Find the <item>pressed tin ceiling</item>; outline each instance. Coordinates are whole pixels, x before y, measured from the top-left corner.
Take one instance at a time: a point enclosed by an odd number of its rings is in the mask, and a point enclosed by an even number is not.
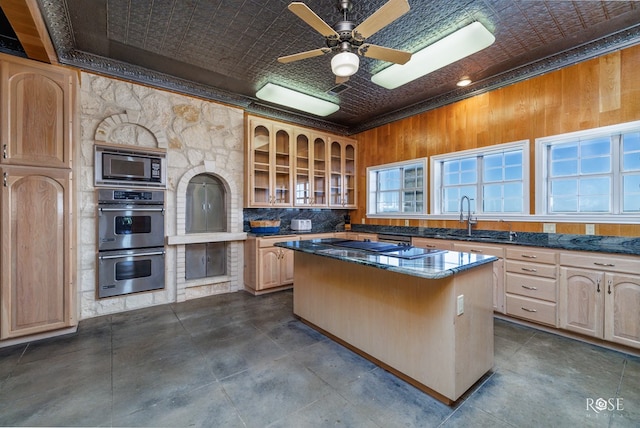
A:
[[[287,9],[289,0],[37,0],[60,62],[96,72],[219,101],[265,115],[348,134],[358,132],[609,52],[640,43],[640,1],[492,0],[409,0],[410,12],[366,40],[373,44],[414,52],[475,21],[479,21],[495,35],[497,41],[489,48],[393,90],[384,89],[371,82],[370,76],[391,64],[362,57],[359,71],[346,83],[348,89],[338,93],[328,93],[336,84],[330,66],[331,54],[286,64],[277,63],[276,58],[325,46],[323,37]],[[268,105],[255,97],[255,93],[268,81],[340,104],[339,111],[323,119]],[[334,0],[306,0],[305,4],[331,26],[341,18]],[[358,24],[384,4],[387,0],[355,0],[350,18]],[[465,88],[457,88],[456,81],[467,75],[475,82]]]

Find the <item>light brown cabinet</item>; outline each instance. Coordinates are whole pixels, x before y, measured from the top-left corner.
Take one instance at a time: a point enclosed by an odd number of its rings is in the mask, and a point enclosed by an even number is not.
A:
[[[311,207],[320,208],[328,206],[327,188],[328,184],[327,175],[327,137],[315,134],[305,130],[295,129],[295,174],[294,178],[295,186],[294,206],[299,207]]]
[[[2,301],[1,338],[5,339],[72,326],[75,322],[71,275],[71,240],[73,235],[71,229],[71,196],[70,171],[62,169],[48,169],[16,166],[0,168],[3,177],[1,230],[2,252]]]
[[[2,179],[0,220],[1,228],[0,241],[2,248],[0,283],[0,339],[7,339],[71,327],[76,324],[76,315],[74,285],[74,246],[75,234],[73,230],[72,141],[76,126],[74,120],[77,91],[77,74],[68,69],[0,54],[0,137],[2,148],[0,160],[0,172]]]
[[[247,115],[246,141],[247,139],[245,203],[246,207],[344,208],[356,208],[356,140],[323,133],[319,131],[300,127],[290,126],[276,121]]]
[[[539,323],[557,327],[557,252],[538,248],[520,247],[514,247],[506,248],[505,277],[505,310],[506,314]]]
[[[257,118],[249,118],[248,133],[247,167],[249,172],[247,181],[246,195],[249,206],[256,207],[283,207],[292,206],[292,159],[293,155],[292,146],[292,138],[293,132],[292,128],[280,124],[276,122]]]
[[[567,330],[640,349],[640,278],[637,258],[630,256],[617,256],[604,258],[598,255],[579,253],[562,253],[560,259],[561,275],[559,301],[560,305],[560,327]]]
[[[356,141],[344,138],[337,139],[335,138],[331,140],[329,150],[330,155],[329,188],[329,206],[337,208],[356,208],[356,195],[357,191],[356,186]]]
[[[275,291],[290,287],[293,283],[293,263],[294,251],[273,246],[278,242],[295,241],[300,239],[297,235],[284,235],[275,237],[249,237],[245,243],[245,256],[244,277],[245,285],[249,291],[255,294],[260,294],[267,292]]]
[[[76,95],[76,74],[68,69],[43,64],[14,57],[2,55],[0,59],[1,81],[1,124],[0,141],[2,148],[2,164],[46,166],[65,168],[71,167],[71,138],[73,127],[73,101]]]
[[[488,255],[498,257],[497,261],[493,262],[493,306],[495,312],[505,313],[505,290],[504,251],[503,247],[495,245],[479,244],[471,242],[455,242],[453,248],[455,251]]]

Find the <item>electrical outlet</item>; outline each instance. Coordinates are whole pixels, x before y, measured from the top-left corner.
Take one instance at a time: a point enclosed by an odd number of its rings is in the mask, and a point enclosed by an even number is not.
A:
[[[543,226],[543,232],[546,233],[556,233],[556,224],[554,223],[544,223]]]
[[[595,225],[593,224],[585,224],[585,234],[588,235],[595,235]]]
[[[365,217],[361,218],[361,224],[365,224],[365,218],[363,218]]]
[[[405,219],[404,224],[405,226],[409,226],[409,220],[407,219]]]
[[[457,315],[459,316],[463,314],[464,312],[464,295],[459,295],[457,298]]]

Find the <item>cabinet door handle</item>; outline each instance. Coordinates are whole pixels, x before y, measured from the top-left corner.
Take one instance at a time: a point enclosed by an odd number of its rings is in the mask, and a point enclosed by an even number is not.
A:
[[[594,265],[608,267],[613,267],[616,265],[614,264],[608,263],[594,262]]]
[[[7,148],[7,144],[4,144],[3,147],[3,158],[6,159],[7,159],[8,155]]]
[[[4,172],[3,175],[3,185],[4,187],[8,187],[7,180],[8,176],[7,172]]]
[[[612,292],[611,288],[612,284],[612,280],[608,280],[608,294],[611,294]]]
[[[530,309],[525,307],[521,307],[522,310],[533,313],[537,312],[538,311],[534,309]]]
[[[525,285],[521,285],[522,288],[529,290],[533,290],[533,291],[537,290],[537,287],[527,286]]]
[[[599,294],[601,290],[600,289],[600,283],[601,281],[599,277],[597,280],[597,291]]]
[[[537,269],[531,268],[526,268],[522,267],[521,270],[528,272],[535,272],[533,273],[537,272]]]

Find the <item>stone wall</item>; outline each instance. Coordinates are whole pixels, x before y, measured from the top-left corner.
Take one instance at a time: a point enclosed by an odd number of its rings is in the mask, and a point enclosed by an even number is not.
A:
[[[96,299],[96,277],[97,273],[96,246],[97,211],[94,182],[94,144],[101,141],[132,146],[163,148],[167,150],[168,167],[167,176],[165,235],[179,234],[176,216],[177,187],[185,175],[192,175],[194,171],[210,171],[224,180],[232,193],[229,199],[231,203],[229,232],[241,232],[243,228],[242,219],[242,194],[244,171],[244,131],[243,110],[87,73],[82,73],[80,103],[81,134],[75,157],[76,191],[78,198],[78,243],[77,284],[80,319],[177,301],[176,276],[178,263],[176,247],[167,246],[166,265],[166,287],[162,290],[104,299]],[[243,288],[241,243],[230,243],[230,277],[226,286],[201,287],[193,297],[214,293],[239,290]]]

